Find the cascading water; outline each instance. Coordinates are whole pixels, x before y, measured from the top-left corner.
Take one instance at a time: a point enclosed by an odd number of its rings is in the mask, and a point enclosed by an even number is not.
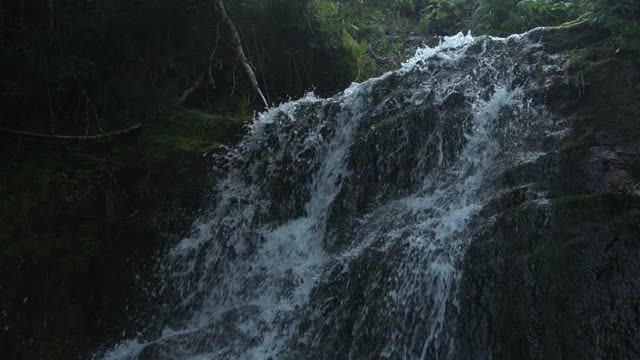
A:
[[[224,157],[225,178],[216,185],[212,209],[194,225],[193,234],[176,245],[162,262],[164,310],[155,316],[154,327],[164,330],[120,344],[95,358],[115,359],[410,359],[457,358],[455,328],[459,318],[458,287],[465,248],[473,239],[474,229],[492,216],[483,209],[506,187],[501,180],[509,168],[541,157],[545,137],[560,130],[542,104],[546,79],[560,76],[555,60],[525,34],[503,39],[459,35],[445,39],[438,47],[420,49],[401,69],[353,86],[333,98],[320,99],[310,95],[261,114],[241,144]]]

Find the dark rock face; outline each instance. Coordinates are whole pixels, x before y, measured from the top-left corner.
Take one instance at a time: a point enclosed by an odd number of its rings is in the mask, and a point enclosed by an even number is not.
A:
[[[600,147],[592,147],[589,151],[588,158],[588,162],[584,164],[584,178],[585,184],[583,185],[589,193],[598,194],[615,193],[623,190],[632,184],[632,180],[629,173],[624,167],[623,153],[609,149]]]
[[[481,229],[466,255],[461,290],[462,314],[459,329],[458,359],[640,359],[640,212],[640,198],[636,193],[639,138],[630,135],[629,126],[637,117],[637,109],[632,104],[635,95],[613,84],[620,76],[619,70],[604,68],[602,72],[588,78],[584,96],[568,101],[561,94],[575,89],[559,87],[552,91],[564,104],[554,108],[569,112],[573,132],[555,152],[554,161],[537,162],[538,176],[526,171],[514,179],[531,176],[533,187],[548,194],[544,200],[518,193],[512,194],[493,204],[498,213],[493,220]],[[615,93],[628,100],[617,106],[610,98]]]
[[[462,358],[536,359],[635,358],[639,356],[640,299],[637,290],[640,285],[640,202],[636,199],[612,196],[557,200],[550,204],[540,205],[534,202],[522,204],[500,215],[499,219],[481,235],[481,239],[472,245],[467,255],[462,291],[463,311],[460,332]]]

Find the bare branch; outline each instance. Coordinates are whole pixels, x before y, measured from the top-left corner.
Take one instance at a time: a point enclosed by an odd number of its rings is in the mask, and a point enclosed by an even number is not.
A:
[[[220,36],[219,28],[219,24],[217,24],[216,27],[216,39],[214,47],[210,55],[210,57],[208,67],[208,71],[209,81],[213,89],[215,89],[216,88],[215,83],[213,78],[212,65],[214,61],[216,52],[218,47]]]
[[[52,135],[37,133],[27,132],[13,129],[5,128],[0,128],[0,132],[4,132],[21,136],[32,137],[46,139],[69,140],[92,140],[108,138],[115,136],[129,133],[134,131],[142,127],[142,124],[138,124],[124,129],[103,134],[87,136],[85,135],[76,136],[64,135]]]
[[[52,97],[51,96],[50,85],[49,74],[48,63],[48,59],[46,55],[45,57],[45,66],[46,82],[48,102],[49,111],[50,129],[51,134],[55,134],[54,128],[55,114],[54,114]]]
[[[239,62],[241,63],[249,80],[255,91],[259,96],[265,107],[269,107],[268,103],[263,94],[258,84],[254,73],[248,60],[245,55],[237,29],[227,14],[226,9],[222,0],[212,0],[219,18],[220,22],[226,25],[231,35],[232,44]]]
[[[101,134],[103,132],[99,115],[98,115],[96,106],[95,106],[85,90],[77,74],[73,60],[72,59],[71,64],[72,72],[77,84],[81,91],[85,99],[86,103],[86,110],[88,113],[88,109],[91,108],[97,125],[98,130]],[[89,117],[87,113],[87,121]],[[88,125],[87,130],[88,132]]]
[[[235,70],[235,66],[232,70],[232,81],[233,79],[232,85],[231,96],[233,96],[235,91],[236,83]]]

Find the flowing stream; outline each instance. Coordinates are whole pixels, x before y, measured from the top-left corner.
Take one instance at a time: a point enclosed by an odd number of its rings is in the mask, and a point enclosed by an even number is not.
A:
[[[178,243],[162,261],[162,282],[157,289],[165,303],[149,325],[159,330],[117,344],[108,351],[94,356],[98,359],[458,359],[456,329],[460,319],[459,288],[465,252],[479,226],[492,220],[487,204],[510,187],[504,179],[509,170],[544,156],[546,139],[561,132],[562,124],[544,109],[544,90],[550,78],[561,76],[557,58],[547,54],[527,33],[503,39],[459,34],[444,39],[439,46],[422,48],[398,70],[358,84],[331,98],[323,99],[310,95],[260,114],[243,141],[220,161],[225,177],[217,182],[210,210],[193,225],[192,235]]]

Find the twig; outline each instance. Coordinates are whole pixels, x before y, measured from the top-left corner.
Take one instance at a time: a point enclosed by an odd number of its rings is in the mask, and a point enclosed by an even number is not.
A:
[[[140,55],[136,53],[135,55],[137,58],[142,67],[146,69],[148,73],[150,83],[152,86],[155,85],[155,82],[153,70],[144,60]]]
[[[219,24],[217,24],[216,27],[216,38],[214,47],[210,55],[209,63],[208,65],[208,69],[209,81],[213,89],[215,89],[216,88],[212,73],[212,66],[218,46],[220,37],[219,34]]]
[[[102,133],[103,131],[101,126],[101,122],[98,114],[97,109],[93,103],[93,102],[86,92],[77,74],[73,60],[71,62],[72,72],[77,83],[82,93],[86,100],[87,112],[90,105],[93,112],[99,132]],[[87,118],[88,120],[88,113]]]
[[[89,107],[88,99],[85,98],[85,117],[86,121],[85,134],[84,133],[85,139],[87,135],[88,136],[90,124],[88,111]]]
[[[50,126],[50,130],[51,134],[55,134],[54,128],[55,114],[54,116],[53,106],[50,88],[49,72],[48,65],[48,59],[45,55],[45,69],[47,85],[48,106],[49,108]]]
[[[69,140],[92,140],[108,138],[114,136],[126,134],[134,131],[142,127],[142,124],[137,124],[127,128],[120,130],[102,134],[86,136],[86,135],[75,136],[67,135],[52,135],[22,131],[13,129],[5,128],[0,128],[0,132],[3,132],[23,136],[46,139]]]
[[[233,96],[235,91],[236,82],[235,71],[235,65],[233,69],[232,67],[232,81],[233,79],[232,85],[232,89],[230,95],[231,96]]]

